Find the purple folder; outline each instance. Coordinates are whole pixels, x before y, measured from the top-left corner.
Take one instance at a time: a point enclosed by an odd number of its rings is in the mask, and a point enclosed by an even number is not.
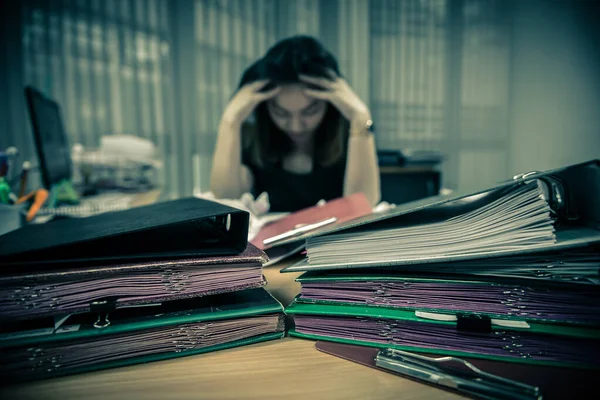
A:
[[[42,273],[6,274],[0,276],[0,320],[30,319],[63,314],[87,312],[100,304],[104,309],[167,301],[225,293],[264,286],[266,282],[262,274],[262,266],[268,259],[264,252],[249,244],[246,250],[240,255],[165,260],[101,266],[81,266],[46,270]]]
[[[318,302],[328,304],[342,304],[369,305],[379,307],[395,307],[413,310],[428,310],[442,312],[468,312],[522,319],[600,325],[600,288],[583,285],[583,287],[539,287],[480,280],[467,281],[426,278],[385,278],[367,276],[361,279],[332,281],[327,280],[302,282],[301,293],[297,301],[306,302]]]

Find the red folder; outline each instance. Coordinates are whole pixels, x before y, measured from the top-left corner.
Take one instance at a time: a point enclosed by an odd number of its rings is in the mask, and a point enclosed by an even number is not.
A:
[[[320,205],[313,206],[290,214],[285,217],[263,227],[257,235],[251,242],[255,246],[262,250],[268,249],[277,246],[277,242],[271,240],[281,235],[285,235],[289,234],[288,239],[300,228],[305,230],[297,233],[299,235],[314,227],[315,229],[325,225],[334,226],[372,213],[372,207],[364,194],[360,192],[348,196],[332,200]]]

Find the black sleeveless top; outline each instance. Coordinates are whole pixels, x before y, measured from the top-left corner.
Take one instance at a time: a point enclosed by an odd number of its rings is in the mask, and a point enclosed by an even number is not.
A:
[[[281,164],[258,167],[252,163],[248,154],[244,152],[241,162],[250,169],[253,175],[254,181],[252,193],[255,197],[264,192],[268,193],[271,212],[291,212],[316,205],[321,200],[331,200],[342,196],[344,183],[346,159],[342,158],[335,164],[326,167],[315,164],[313,169],[310,173],[304,174],[295,173],[284,170]]]

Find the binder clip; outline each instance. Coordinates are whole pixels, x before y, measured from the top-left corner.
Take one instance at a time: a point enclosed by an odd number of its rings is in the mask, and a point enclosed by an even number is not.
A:
[[[90,312],[96,313],[98,318],[93,324],[94,328],[99,328],[99,329],[108,327],[111,323],[109,319],[109,313],[116,309],[116,299],[106,299],[94,301],[90,303]]]
[[[484,315],[468,314],[457,314],[457,330],[462,332],[483,333],[492,333],[492,325],[490,317]]]
[[[508,379],[479,369],[468,361],[455,357],[448,356],[433,358],[395,349],[388,348],[379,350],[375,359],[375,365],[380,368],[400,374],[417,380],[434,384],[451,389],[472,398],[491,399],[543,400],[539,387]]]
[[[569,189],[566,181],[555,174],[551,174],[539,176],[543,173],[539,171],[532,171],[527,173],[519,174],[513,176],[513,180],[518,181],[518,180],[525,181],[529,178],[538,180],[543,186],[546,199],[553,215],[571,221],[579,219],[579,215],[573,195]]]

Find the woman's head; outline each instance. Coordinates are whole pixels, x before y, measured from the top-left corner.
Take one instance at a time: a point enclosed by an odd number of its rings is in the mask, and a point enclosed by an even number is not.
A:
[[[345,126],[345,121],[338,111],[326,101],[313,98],[305,94],[306,84],[300,81],[300,75],[304,75],[331,79],[340,75],[337,62],[333,55],[328,51],[314,38],[307,36],[294,36],[278,42],[268,50],[264,57],[258,60],[245,71],[240,82],[240,87],[259,80],[266,80],[270,82],[261,90],[266,91],[276,86],[281,88],[276,96],[258,106],[255,111],[255,126],[250,145],[254,162],[261,165],[265,162],[277,162],[295,147],[303,145],[310,141],[314,143],[316,162],[325,165],[338,161],[343,154]]]

